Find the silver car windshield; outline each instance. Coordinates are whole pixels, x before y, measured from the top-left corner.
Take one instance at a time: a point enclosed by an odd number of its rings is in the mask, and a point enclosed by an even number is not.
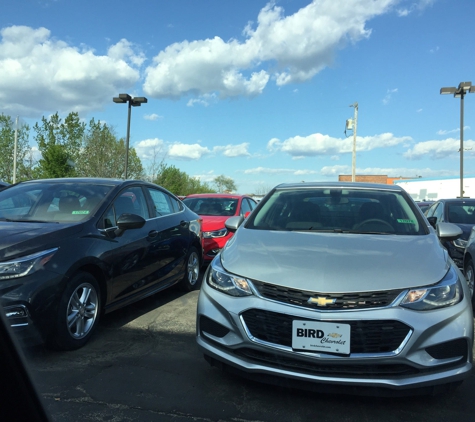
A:
[[[113,187],[112,185],[96,185],[84,183],[48,183],[27,183],[14,186],[0,192],[0,221],[60,223],[64,222],[68,223],[87,220],[91,217]]]
[[[402,192],[391,190],[351,188],[307,188],[294,190],[276,189],[267,199],[259,210],[251,215],[245,227],[251,229],[287,231],[291,230],[304,231],[317,231],[408,235],[422,235],[428,233],[427,227],[418,209]]]

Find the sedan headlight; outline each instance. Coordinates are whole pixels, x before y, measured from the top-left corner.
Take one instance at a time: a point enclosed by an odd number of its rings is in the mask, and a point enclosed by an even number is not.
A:
[[[58,249],[59,248],[54,248],[19,258],[4,262],[0,262],[0,280],[7,279],[17,278],[32,274],[38,270],[43,268],[46,263],[51,259]]]
[[[248,280],[233,274],[226,272],[221,265],[219,256],[212,261],[206,280],[209,286],[228,295],[239,297],[252,295],[253,294]]]
[[[436,285],[429,287],[425,287],[417,289],[413,289],[409,291],[401,302],[401,306],[418,311],[423,311],[436,309],[454,305],[460,302],[463,298],[463,290],[456,270],[451,266],[448,272],[442,281]]]
[[[203,232],[203,237],[206,238],[215,238],[224,237],[228,234],[228,230],[225,228],[223,228],[218,230],[212,231],[207,231]]]

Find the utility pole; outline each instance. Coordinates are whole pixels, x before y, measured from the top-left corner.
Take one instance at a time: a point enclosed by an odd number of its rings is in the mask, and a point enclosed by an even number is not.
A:
[[[354,104],[350,105],[350,107],[354,107],[354,118],[352,119],[348,119],[347,122],[347,129],[349,129],[353,130],[353,141],[352,162],[352,182],[355,182],[356,174],[355,176],[356,170],[356,142],[357,130],[358,108],[358,104],[356,101]]]
[[[16,119],[16,123],[14,141],[14,154],[13,171],[13,175],[12,180],[14,185],[16,182],[16,177],[17,157],[17,148],[18,128],[18,121],[19,119],[17,115]]]

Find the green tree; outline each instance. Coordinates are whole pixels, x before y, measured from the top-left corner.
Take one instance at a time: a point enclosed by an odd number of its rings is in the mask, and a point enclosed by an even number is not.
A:
[[[208,184],[200,182],[198,179],[190,177],[189,175],[172,165],[168,166],[166,164],[162,163],[160,167],[158,176],[153,182],[163,187],[176,195],[183,195],[183,196],[194,193],[202,193],[215,192]]]
[[[86,124],[80,121],[78,113],[72,112],[62,121],[57,112],[48,119],[43,117],[40,126],[37,122],[34,127],[36,134],[35,139],[42,156],[35,171],[36,176],[42,178],[71,177],[77,175],[76,170],[76,166],[80,157],[84,133],[86,128]]]
[[[85,132],[83,145],[77,165],[77,172],[78,176],[91,177],[123,178],[125,169],[125,143],[123,139],[117,139],[112,129],[105,124],[91,119]],[[144,177],[144,172],[141,161],[137,155],[135,149],[129,147],[128,174],[128,178],[135,179],[140,179]]]
[[[2,113],[0,117],[0,179],[12,183],[13,179],[15,148],[15,131],[16,125],[12,118]],[[25,124],[20,124],[17,131],[16,172],[16,181],[29,179],[29,170],[27,157],[29,156],[30,149],[28,140],[30,128]]]
[[[233,192],[237,190],[237,187],[233,179],[227,177],[223,175],[219,175],[221,176],[218,176],[213,179],[213,183],[216,185],[218,192],[222,193],[223,192]]]

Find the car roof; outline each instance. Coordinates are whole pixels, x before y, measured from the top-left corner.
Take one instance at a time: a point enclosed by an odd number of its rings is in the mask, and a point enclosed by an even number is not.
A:
[[[380,184],[373,183],[353,182],[302,182],[300,183],[286,183],[277,185],[274,189],[290,189],[313,188],[334,188],[363,189],[386,190],[390,190],[400,192],[404,191],[404,189],[398,185]]]
[[[186,196],[185,198],[232,198],[236,198],[247,197],[248,195],[233,194],[229,194],[209,193],[204,193],[202,194],[191,194]]]
[[[22,184],[39,183],[77,183],[108,184],[119,185],[125,182],[130,182],[130,180],[117,179],[107,178],[81,177],[71,177],[69,178],[61,178],[39,179],[32,179],[27,181],[21,182]]]

